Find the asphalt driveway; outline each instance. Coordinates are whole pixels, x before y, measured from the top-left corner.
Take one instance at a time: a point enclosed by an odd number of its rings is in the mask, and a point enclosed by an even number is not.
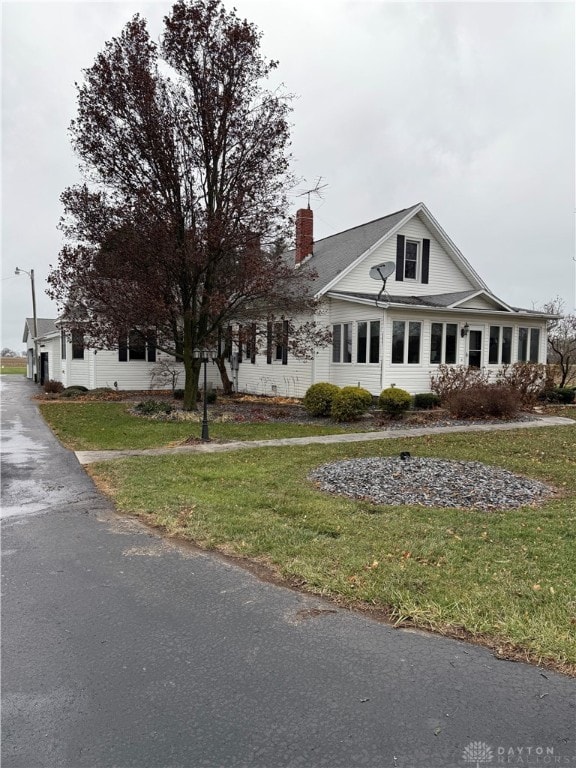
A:
[[[59,446],[29,398],[36,388],[19,377],[1,377],[2,385],[2,760],[4,768],[93,768],[310,767],[429,768],[488,764],[576,766],[576,686],[571,679],[528,665],[497,660],[485,649],[442,638],[392,628],[307,596],[265,582],[220,558],[163,540],[138,524],[117,516],[107,501],[99,495],[73,454]]]

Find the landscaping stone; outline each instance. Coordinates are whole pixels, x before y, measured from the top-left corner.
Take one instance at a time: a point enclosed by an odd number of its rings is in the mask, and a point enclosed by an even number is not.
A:
[[[455,461],[427,458],[376,457],[335,462],[318,467],[308,476],[321,490],[379,504],[394,505],[413,505],[437,507],[470,508],[487,511],[514,508],[543,502],[554,494],[554,489],[538,481],[516,475],[506,470],[476,462]]]

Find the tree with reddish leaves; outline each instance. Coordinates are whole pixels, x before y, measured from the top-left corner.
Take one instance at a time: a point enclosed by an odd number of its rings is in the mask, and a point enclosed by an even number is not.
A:
[[[290,98],[264,89],[262,83],[278,65],[261,57],[259,30],[223,8],[220,0],[179,0],[164,21],[164,33],[158,45],[150,39],[145,20],[136,15],[117,37],[108,42],[77,87],[78,113],[70,128],[74,148],[80,159],[85,183],[64,190],[61,227],[66,240],[49,278],[49,295],[58,301],[69,327],[82,329],[88,345],[112,348],[132,330],[145,335],[154,331],[157,347],[183,361],[185,373],[185,409],[195,408],[200,364],[192,351],[214,347],[220,331],[244,316],[268,320],[308,310],[314,305],[307,287],[310,275],[278,255],[276,245],[287,233],[286,192],[291,186],[288,155]],[[319,341],[322,333],[310,326],[301,346]]]

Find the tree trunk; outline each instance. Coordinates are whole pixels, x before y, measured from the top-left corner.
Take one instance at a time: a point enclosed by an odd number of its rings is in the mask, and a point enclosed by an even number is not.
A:
[[[194,350],[192,331],[191,313],[188,311],[184,313],[183,359],[185,374],[185,381],[183,405],[183,410],[188,411],[197,410],[198,383],[200,370],[202,364],[201,360],[193,357],[193,348]]]
[[[216,362],[220,375],[221,380],[223,388],[223,394],[228,395],[232,394],[233,390],[233,384],[228,375],[225,363],[225,357],[217,357]]]

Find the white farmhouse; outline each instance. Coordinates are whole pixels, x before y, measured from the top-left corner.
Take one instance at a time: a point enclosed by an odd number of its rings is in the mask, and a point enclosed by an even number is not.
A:
[[[315,242],[313,236],[313,212],[309,208],[296,212],[296,249],[290,254],[296,270],[308,263],[316,275],[311,287],[320,304],[316,317],[291,318],[296,324],[314,320],[331,330],[332,344],[313,351],[312,359],[304,360],[292,355],[287,320],[267,324],[267,328],[244,326],[242,343],[230,360],[230,376],[238,392],[303,397],[310,384],[323,381],[341,385],[360,385],[375,395],[393,384],[413,394],[430,391],[430,378],[440,364],[477,366],[495,373],[502,365],[520,361],[546,363],[547,344],[546,321],[551,317],[541,312],[513,307],[495,297],[422,202],[418,204]],[[152,337],[145,343],[135,333],[115,350],[86,349],[80,332],[66,333],[55,320],[39,319],[39,380],[57,379],[66,386],[113,387],[122,390],[150,389],[152,373],[160,358],[172,359],[157,351]],[[23,337],[28,347],[28,377],[33,378],[33,322],[27,318]],[[209,381],[214,386],[220,385],[217,367],[209,364]],[[255,338],[266,337],[265,349],[259,349]],[[178,386],[185,382],[183,372]]]
[[[291,356],[289,340],[279,324],[268,328],[268,344],[265,354],[254,354],[252,344],[242,356],[237,377],[239,391],[302,397],[312,383],[324,381],[340,385],[360,385],[375,395],[393,384],[413,394],[430,390],[430,377],[442,363],[468,365],[496,372],[501,365],[518,361],[546,362],[546,314],[513,307],[495,297],[422,202],[410,207],[315,242],[313,236],[313,212],[308,208],[297,211],[295,268],[308,262],[317,275],[312,287],[323,311],[314,319],[327,325],[332,333],[332,346],[317,350],[310,362]]]

